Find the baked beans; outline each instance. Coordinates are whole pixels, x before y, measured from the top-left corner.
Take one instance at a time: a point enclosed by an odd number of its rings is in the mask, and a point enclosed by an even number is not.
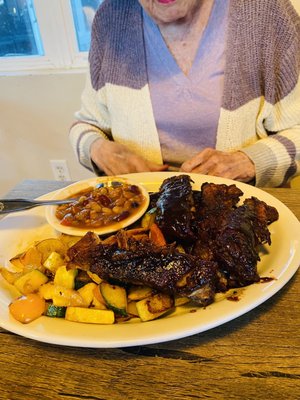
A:
[[[136,185],[118,181],[112,181],[107,184],[101,183],[95,187],[92,187],[79,192],[72,196],[75,200],[71,203],[58,206],[56,212],[56,216],[62,225],[83,228],[99,228],[116,223],[124,220],[138,212],[145,203],[146,199],[138,186]]]

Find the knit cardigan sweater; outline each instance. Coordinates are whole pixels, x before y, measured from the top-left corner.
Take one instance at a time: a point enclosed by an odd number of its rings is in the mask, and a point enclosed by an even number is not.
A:
[[[256,170],[256,186],[280,186],[292,176],[300,174],[300,17],[289,0],[230,0],[230,4],[226,45],[226,60],[224,76],[224,89],[217,133],[216,149],[231,152],[240,150],[247,154],[254,163]],[[137,0],[107,0],[100,7],[95,16],[93,24],[91,46],[89,56],[89,72],[82,98],[82,109],[75,114],[77,120],[70,130],[70,140],[80,163],[88,169],[96,171],[90,157],[90,146],[99,136],[107,140],[113,140],[129,147],[138,154],[157,163],[163,162],[149,91],[143,31],[142,8]]]

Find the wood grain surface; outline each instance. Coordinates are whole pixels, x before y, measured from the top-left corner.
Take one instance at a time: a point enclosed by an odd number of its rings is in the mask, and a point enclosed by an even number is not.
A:
[[[66,347],[46,344],[21,337],[0,328],[0,399],[19,400],[27,399],[52,400],[72,400],[76,399],[107,400],[115,400],[166,399],[171,400],[192,399],[227,399],[238,400],[242,399],[273,400],[300,399],[300,278],[299,271],[282,290],[257,308],[232,321],[211,330],[179,340],[153,345],[114,349],[99,349]],[[40,181],[24,181],[8,194],[8,197],[28,197],[33,198],[58,188],[57,182]],[[288,206],[300,220],[300,189],[268,189],[267,191]]]

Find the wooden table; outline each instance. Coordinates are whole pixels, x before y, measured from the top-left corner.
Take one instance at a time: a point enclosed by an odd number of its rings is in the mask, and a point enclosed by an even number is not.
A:
[[[259,399],[265,400],[300,399],[300,276],[299,271],[282,290],[257,308],[234,320],[209,331],[179,340],[160,344],[127,348],[103,349],[65,347],[38,342],[15,335],[0,328],[1,339],[0,374],[0,399],[19,400],[27,399],[52,400],[60,400],[89,399],[93,400],[188,399],[232,399],[236,400]],[[6,196],[32,198],[53,190],[66,183],[42,181],[24,181]],[[300,220],[300,190],[292,189],[268,189],[267,191],[288,206]]]

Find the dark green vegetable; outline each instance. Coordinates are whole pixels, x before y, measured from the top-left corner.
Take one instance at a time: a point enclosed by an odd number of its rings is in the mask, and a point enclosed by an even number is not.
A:
[[[59,318],[64,318],[65,316],[66,311],[66,307],[60,306],[56,306],[52,304],[49,304],[46,311],[46,316],[50,317]]]

